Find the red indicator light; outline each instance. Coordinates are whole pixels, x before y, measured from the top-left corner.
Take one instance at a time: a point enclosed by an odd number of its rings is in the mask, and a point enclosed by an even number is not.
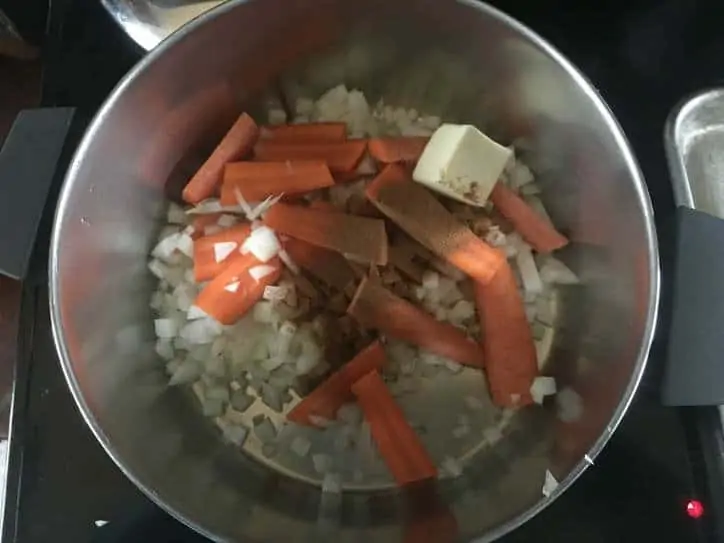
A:
[[[694,519],[697,519],[703,516],[705,510],[703,505],[700,501],[692,499],[687,502],[686,507],[686,511],[688,516]]]

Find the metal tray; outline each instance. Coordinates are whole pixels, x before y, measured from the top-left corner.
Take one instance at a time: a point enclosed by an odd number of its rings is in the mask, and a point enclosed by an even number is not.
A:
[[[685,206],[709,213],[720,218],[724,218],[724,89],[713,89],[696,94],[688,98],[675,108],[668,119],[665,131],[665,145],[672,181],[676,206]]]
[[[675,204],[705,212],[724,220],[724,87],[700,92],[685,99],[670,114],[665,127],[665,148],[671,176]],[[724,427],[724,406],[719,406],[719,414]]]

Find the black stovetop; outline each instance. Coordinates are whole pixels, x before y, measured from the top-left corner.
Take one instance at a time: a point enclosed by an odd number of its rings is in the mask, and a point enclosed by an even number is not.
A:
[[[56,541],[141,541],[170,542],[203,540],[166,515],[139,492],[111,462],[85,426],[62,377],[50,331],[44,266],[49,222],[47,218],[37,245],[33,271],[24,288],[18,376],[13,414],[10,471],[2,541],[25,543]],[[715,408],[670,409],[659,406],[658,388],[662,359],[660,337],[654,348],[642,387],[626,418],[597,461],[565,495],[523,527],[501,540],[505,543],[535,541],[539,543],[672,541],[679,543],[724,541],[716,511],[724,511],[721,475],[718,464],[721,429]],[[585,72],[601,92],[627,132],[647,179],[661,233],[674,208],[662,144],[663,123],[669,110],[684,94],[720,83],[724,77],[724,36],[719,29],[715,0],[611,1],[596,9],[574,0],[533,2],[520,0],[492,2],[544,35]],[[46,60],[43,101],[46,106],[68,105],[78,107],[77,124],[81,127],[89,120],[108,92],[142,54],[108,17],[97,0],[52,0],[45,41]],[[691,498],[700,500],[707,510],[698,521],[686,516],[685,504]],[[110,521],[104,528],[95,527],[97,520]]]

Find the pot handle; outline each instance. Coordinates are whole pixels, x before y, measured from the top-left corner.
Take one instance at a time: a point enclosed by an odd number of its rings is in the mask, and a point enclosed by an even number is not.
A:
[[[674,253],[670,297],[670,324],[668,328],[666,369],[662,390],[662,403],[671,406],[703,406],[724,404],[724,221],[704,212],[685,207],[679,207],[676,212]]]
[[[71,126],[75,110],[71,108],[25,109],[18,114],[0,151],[0,274],[16,279],[23,279],[26,275],[44,209],[50,214],[56,203],[45,206],[51,189],[59,190],[65,168],[58,168],[62,158],[66,158],[73,149],[66,149],[67,136]]]

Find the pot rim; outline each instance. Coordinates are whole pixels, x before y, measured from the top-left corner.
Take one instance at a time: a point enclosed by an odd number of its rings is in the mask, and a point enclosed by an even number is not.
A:
[[[545,509],[561,495],[592,465],[622,420],[633,399],[644,373],[658,320],[660,300],[660,260],[652,203],[642,174],[629,142],[610,108],[586,76],[552,45],[534,31],[512,17],[482,1],[474,0],[457,0],[462,4],[475,9],[517,32],[559,64],[586,94],[598,110],[615,140],[634,183],[643,215],[649,262],[648,269],[649,289],[646,320],[641,335],[641,341],[635,365],[625,390],[604,431],[574,468],[549,496],[490,531],[472,540],[475,543],[490,543],[520,526]],[[116,86],[94,117],[74,155],[66,174],[59,198],[54,219],[49,256],[49,296],[52,330],[63,373],[76,403],[85,421],[106,452],[123,473],[151,500],[176,519],[211,540],[220,540],[218,536],[167,504],[161,496],[139,479],[125,465],[113,444],[93,416],[73,372],[62,324],[59,300],[59,278],[60,224],[66,212],[73,189],[73,182],[94,137],[119,98],[141,73],[147,70],[172,47],[186,39],[200,27],[217,18],[223,16],[248,0],[230,0],[208,11],[177,30],[139,61]]]

